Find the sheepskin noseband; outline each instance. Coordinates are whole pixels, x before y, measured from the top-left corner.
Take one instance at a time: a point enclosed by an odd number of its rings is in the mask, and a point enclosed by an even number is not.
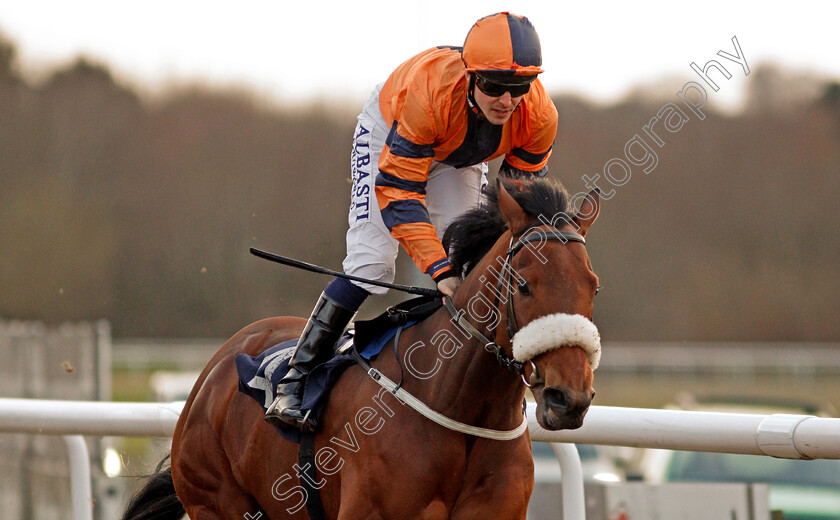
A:
[[[558,313],[544,316],[533,320],[515,334],[513,341],[513,357],[520,362],[525,362],[541,354],[554,350],[563,346],[574,346],[582,348],[589,356],[590,365],[593,370],[599,365],[601,352],[600,337],[597,327],[588,319],[583,316]]]

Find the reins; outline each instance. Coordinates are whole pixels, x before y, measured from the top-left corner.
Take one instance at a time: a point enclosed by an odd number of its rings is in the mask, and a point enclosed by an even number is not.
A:
[[[514,242],[512,237],[498,280],[495,292],[494,307],[500,311],[500,301],[506,305],[506,321],[508,336],[510,341],[519,330],[513,303],[514,285],[514,278],[518,276],[512,268],[511,264],[514,256],[525,246],[534,242],[559,241],[563,243],[576,242],[586,245],[584,237],[576,232],[564,231],[553,228],[549,230],[538,229],[524,233],[520,239]],[[465,318],[466,310],[457,310],[448,297],[444,302],[446,308],[453,317],[453,321],[479,340],[487,351],[495,355],[500,364],[507,369],[522,376],[526,386],[533,386],[534,382],[525,381],[524,374],[524,363],[509,357],[501,346],[494,341],[488,338]],[[520,279],[517,287],[522,287],[525,281]],[[504,299],[502,299],[502,288],[507,289]]]
[[[373,367],[351,347],[350,351],[355,360],[375,382],[422,415],[445,428],[469,435],[496,440],[512,440],[522,435],[527,428],[527,418],[523,417],[523,422],[513,430],[503,431],[471,426],[449,418],[432,409],[420,400],[402,388],[402,366],[399,360],[399,334],[404,326],[400,325],[394,340],[394,348],[400,371],[400,383],[395,383]],[[512,258],[524,247],[535,242],[558,241],[563,243],[576,242],[586,245],[584,237],[577,233],[553,228],[549,230],[538,229],[525,233],[515,244],[512,237],[499,278],[494,305],[498,311],[503,286],[508,286],[505,301],[507,312],[507,324],[508,336],[511,340],[519,330],[512,301],[514,272],[511,266]],[[524,384],[529,387],[545,383],[539,377],[534,363],[528,360],[532,367],[531,381],[525,379],[524,363],[511,358],[497,342],[489,338],[465,318],[467,312],[463,309],[458,310],[449,298],[444,298],[444,306],[452,316],[452,321],[482,343],[485,350],[493,354],[501,365],[512,372],[521,376]]]
[[[498,361],[502,366],[516,374],[524,374],[523,364],[513,359],[506,354],[501,346],[494,341],[488,338],[467,320],[464,317],[467,311],[456,309],[454,305],[448,297],[444,301],[444,305],[453,317],[453,322],[456,323],[464,329],[471,335],[476,338],[482,343],[485,350],[495,355]]]
[[[374,368],[361,356],[352,344],[340,347],[339,352],[349,352],[354,359],[377,384],[422,415],[445,428],[469,435],[496,440],[511,440],[520,437],[527,429],[527,418],[515,429],[504,431],[472,426],[449,418],[432,409],[402,387],[403,381],[402,365],[399,361],[399,336],[405,324],[400,323],[394,341],[394,349],[400,371],[400,381],[396,383]],[[498,280],[495,293],[494,307],[500,311],[500,302],[506,305],[506,323],[509,341],[519,330],[513,303],[515,273],[511,265],[514,256],[525,247],[536,242],[557,241],[564,243],[577,242],[585,245],[585,237],[575,232],[563,231],[552,226],[549,230],[529,228],[516,242],[512,236]],[[452,316],[453,321],[481,343],[486,351],[494,355],[502,366],[521,377],[525,385],[529,387],[545,382],[539,378],[534,362],[527,360],[532,366],[531,381],[525,379],[524,362],[516,360],[509,356],[497,342],[487,337],[465,317],[467,313],[464,309],[457,309],[449,298],[443,298],[444,306]],[[367,283],[375,282],[258,250],[252,248],[251,253],[266,259],[315,272],[329,274]],[[410,293],[431,296],[443,296],[436,290],[376,282],[375,284]],[[517,287],[527,287],[521,277]],[[502,288],[508,289],[502,302]],[[565,220],[570,221],[570,217],[564,214]]]

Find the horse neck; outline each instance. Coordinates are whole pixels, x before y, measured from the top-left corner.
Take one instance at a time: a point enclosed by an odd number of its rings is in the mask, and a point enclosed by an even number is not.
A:
[[[423,354],[412,357],[430,372],[432,367],[439,366],[436,372],[418,384],[426,404],[454,419],[485,427],[507,429],[517,426],[521,420],[521,407],[525,393],[525,387],[519,376],[504,368],[493,354],[485,350],[483,341],[456,324],[447,309],[441,309],[431,317],[405,332],[414,331],[411,343],[405,342],[406,347],[422,339],[430,348],[418,348],[412,353]],[[482,261],[467,278],[459,289],[453,303],[457,309],[467,310],[465,317],[488,338],[497,341],[495,328],[491,328],[470,316],[469,307],[492,306],[495,299],[494,286],[485,281],[496,278],[485,273],[491,262]],[[495,246],[487,256],[494,258],[500,254]],[[500,315],[492,321],[501,322]],[[509,352],[509,342],[504,334],[507,345]]]

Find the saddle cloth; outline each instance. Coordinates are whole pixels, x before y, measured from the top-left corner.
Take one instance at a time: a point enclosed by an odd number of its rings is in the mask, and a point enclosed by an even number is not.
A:
[[[355,329],[347,331],[336,344],[343,345],[351,338],[358,353],[370,362],[395,335],[399,327],[407,328],[431,315],[443,305],[441,300],[429,297],[420,297],[405,301],[392,307],[372,320],[355,322]],[[294,339],[275,345],[255,357],[240,353],[235,360],[239,381],[238,389],[259,402],[265,412],[275,398],[277,384],[289,370],[289,361],[293,354],[298,339]],[[350,353],[336,356],[312,370],[306,379],[302,401],[302,410],[311,410],[318,422],[331,388],[347,367],[354,362]],[[275,427],[283,437],[299,444],[301,440],[301,432],[292,426]]]
[[[254,357],[242,353],[236,356],[235,362],[239,378],[239,390],[259,402],[265,412],[275,398],[277,384],[289,370],[288,364],[298,340],[294,339],[276,345],[266,350],[258,356]],[[355,361],[349,353],[336,356],[312,370],[305,382],[302,404],[302,410],[311,410],[318,421],[331,387],[347,367]],[[366,345],[354,345],[360,355],[370,362],[396,334],[397,325],[371,339]],[[301,432],[292,426],[276,427],[282,437],[300,444]],[[353,333],[348,331],[339,340],[338,345],[342,345],[352,337]],[[417,322],[407,322],[404,327],[412,325]]]

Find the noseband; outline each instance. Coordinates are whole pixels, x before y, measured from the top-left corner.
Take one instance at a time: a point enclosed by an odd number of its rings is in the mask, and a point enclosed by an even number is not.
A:
[[[535,242],[558,241],[564,243],[577,242],[585,245],[585,240],[583,236],[575,232],[565,231],[553,227],[549,229],[536,229],[526,233],[514,243],[513,236],[507,251],[505,260],[502,266],[495,292],[494,307],[498,313],[500,309],[500,298],[506,305],[506,323],[508,336],[511,340],[519,330],[513,303],[515,273],[511,265],[514,256],[527,245]],[[444,305],[453,317],[453,322],[457,323],[478,339],[484,343],[484,349],[495,355],[500,364],[516,374],[521,375],[526,385],[531,386],[540,382],[536,374],[536,366],[531,362],[533,371],[530,383],[524,379],[524,363],[509,357],[496,342],[488,338],[463,317],[467,311],[456,309],[449,298],[444,298]],[[525,280],[519,278],[516,285],[521,288],[527,287]],[[564,213],[564,220],[571,221],[571,217]],[[506,289],[504,298],[502,298],[503,289]]]
[[[371,366],[352,348],[351,354],[359,365],[363,367],[371,378],[402,401],[429,419],[449,429],[470,435],[497,440],[511,440],[520,437],[527,429],[528,423],[525,417],[518,427],[512,430],[502,431],[472,426],[453,420],[433,410],[402,388],[402,381],[395,383]],[[514,275],[510,266],[513,256],[526,245],[537,241],[542,242],[554,240],[566,243],[571,241],[585,244],[584,237],[577,233],[563,231],[553,228],[549,230],[535,230],[527,233],[514,244],[512,238],[503,267],[503,271],[499,273],[499,284],[497,288],[497,296],[494,306],[498,313],[502,284],[507,281],[506,301],[508,312],[508,332],[512,342],[513,335],[519,330],[513,310],[512,299],[514,292],[512,283]],[[453,317],[453,322],[458,324],[475,337],[484,342],[485,349],[494,354],[500,363],[511,371],[521,375],[526,385],[531,386],[539,383],[535,364],[531,363],[533,370],[530,383],[525,381],[523,363],[509,357],[498,344],[485,336],[474,326],[464,318],[466,311],[456,309],[449,298],[444,298],[444,305]],[[395,351],[398,351],[398,334],[394,341]]]

